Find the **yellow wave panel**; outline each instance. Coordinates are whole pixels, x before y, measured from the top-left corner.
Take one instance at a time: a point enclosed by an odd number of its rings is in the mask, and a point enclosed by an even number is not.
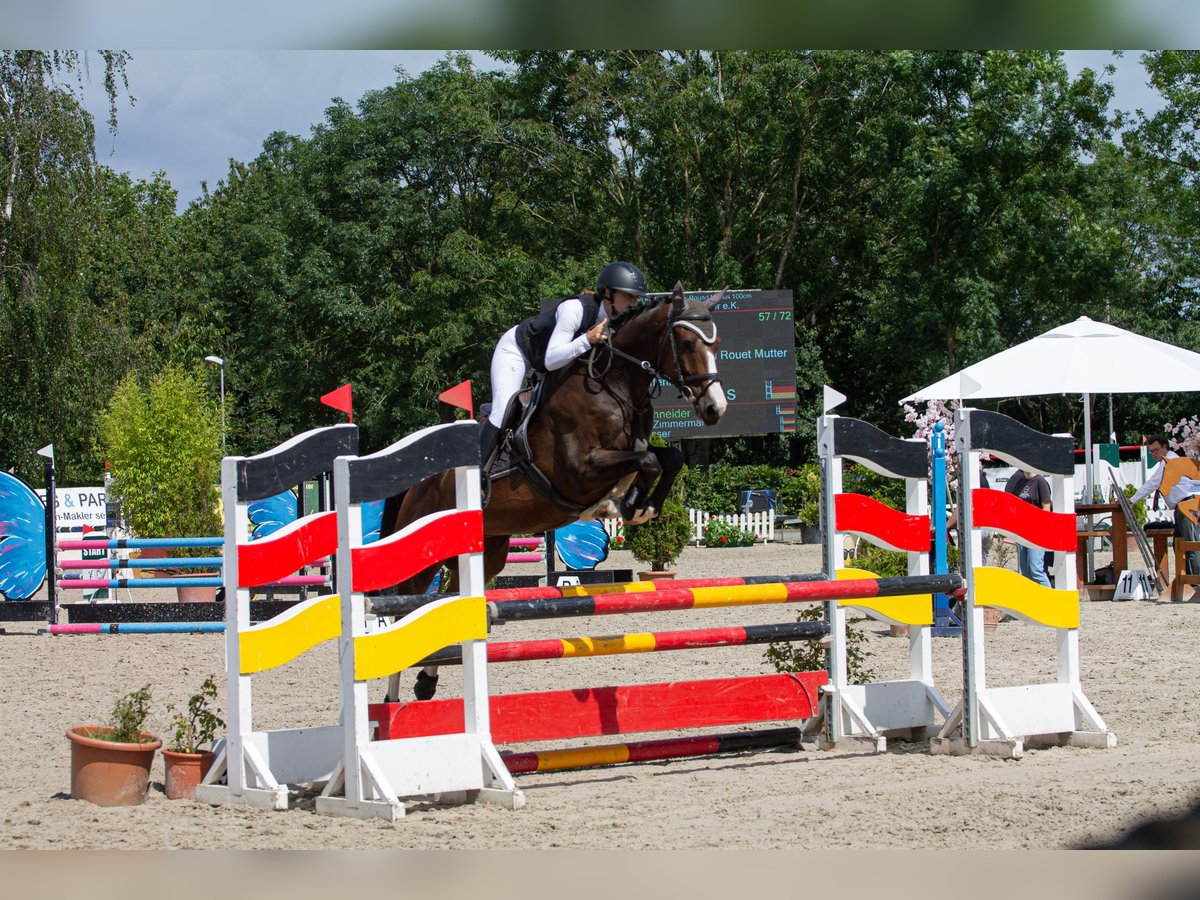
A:
[[[355,638],[355,680],[362,681],[388,676],[411,666],[427,656],[452,644],[470,640],[482,640],[487,638],[487,619],[485,599],[481,596],[471,596],[442,601],[411,614],[384,631]]]
[[[868,610],[898,624],[917,626],[931,626],[933,622],[933,601],[931,593],[880,597],[846,598],[838,601],[840,607]],[[875,579],[880,576],[865,570],[845,567],[837,572],[837,580]]]
[[[1077,592],[1044,587],[1010,570],[993,567],[980,567],[975,569],[975,605],[997,607],[1037,623],[1051,627],[1078,629],[1080,621],[1079,600]]]
[[[279,616],[244,631],[239,636],[240,658],[240,671],[242,675],[249,675],[275,668],[288,662],[327,640],[337,638],[341,633],[340,610],[340,599],[337,594],[314,599],[301,607],[294,607]]]

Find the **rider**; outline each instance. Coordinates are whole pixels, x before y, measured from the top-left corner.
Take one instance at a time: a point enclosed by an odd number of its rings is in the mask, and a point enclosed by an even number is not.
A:
[[[495,447],[510,399],[518,392],[529,367],[541,372],[559,370],[590,350],[593,345],[607,340],[607,318],[623,312],[647,293],[645,276],[637,267],[627,262],[612,262],[604,267],[599,274],[594,297],[583,294],[565,299],[552,311],[528,318],[507,331],[498,342],[491,361],[492,408],[488,417],[482,424],[480,436],[482,460],[485,466]]]

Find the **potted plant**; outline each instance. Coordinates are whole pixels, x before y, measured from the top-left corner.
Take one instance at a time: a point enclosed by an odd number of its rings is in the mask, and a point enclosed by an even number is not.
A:
[[[120,382],[98,419],[99,451],[111,467],[112,479],[108,487],[110,499],[119,504],[126,528],[136,537],[153,538],[213,537],[222,534],[218,485],[221,450],[220,411],[206,394],[202,374],[169,367],[145,380],[132,372]],[[216,587],[202,588],[178,588],[181,600],[215,600]],[[190,557],[213,555],[212,549],[174,550],[171,556]],[[207,573],[187,568],[182,575],[193,577]]]
[[[71,796],[102,806],[125,806],[142,804],[148,788],[150,771],[156,751],[163,745],[159,738],[143,730],[149,714],[151,688],[149,684],[116,700],[106,725],[76,725],[67,730],[67,736],[71,744]]]
[[[186,713],[177,710],[173,703],[166,708],[172,715],[171,724],[173,733],[168,746],[163,749],[165,771],[164,790],[168,799],[194,799],[197,786],[206,774],[213,761],[214,755],[210,749],[201,749],[212,743],[218,730],[224,728],[226,723],[209,705],[217,699],[217,689],[214,678],[211,674],[203,682],[199,691],[189,698]]]
[[[689,542],[692,535],[692,526],[684,506],[676,500],[669,498],[664,501],[658,516],[640,525],[626,527],[627,537],[625,544],[635,558],[651,566],[651,570],[638,573],[642,580],[650,579],[673,578],[675,573],[669,569]]]
[[[806,501],[799,507],[798,516],[800,520],[801,542],[807,544],[821,544],[822,536],[820,526],[820,515],[819,498],[814,498]]]

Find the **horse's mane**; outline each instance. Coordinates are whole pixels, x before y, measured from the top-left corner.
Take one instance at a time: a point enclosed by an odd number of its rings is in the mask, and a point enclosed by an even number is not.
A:
[[[617,330],[628,321],[646,312],[654,309],[672,300],[672,295],[661,295],[649,298],[644,298],[609,320],[610,327]]]

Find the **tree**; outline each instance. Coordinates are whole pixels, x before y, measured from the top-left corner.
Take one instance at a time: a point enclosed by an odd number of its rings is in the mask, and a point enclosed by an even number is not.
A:
[[[39,470],[33,450],[51,441],[57,445],[63,481],[98,477],[99,473],[89,452],[88,424],[102,394],[109,346],[122,344],[119,333],[86,298],[79,274],[89,261],[90,236],[103,227],[97,191],[92,119],[80,101],[89,57],[74,51],[0,51],[0,284],[0,393],[6,400],[0,408],[0,462],[29,478]],[[110,100],[109,126],[116,128],[116,106],[128,53],[102,50],[105,86]]]

